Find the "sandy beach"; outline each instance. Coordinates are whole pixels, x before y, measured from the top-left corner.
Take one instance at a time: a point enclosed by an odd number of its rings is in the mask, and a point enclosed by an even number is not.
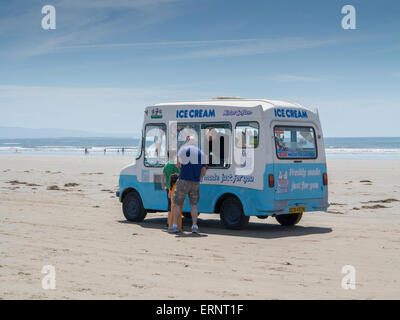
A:
[[[143,223],[127,223],[115,194],[120,169],[132,161],[126,157],[98,157],[31,155],[0,155],[0,299],[385,299],[400,299],[400,161],[344,160],[328,160],[330,210],[326,212],[306,213],[297,227],[281,227],[273,217],[263,220],[252,217],[248,229],[243,231],[226,230],[220,223],[218,215],[201,214],[199,224],[202,233],[199,237],[186,232],[179,236],[168,234],[164,228],[166,213],[149,214]],[[356,290],[346,290],[341,287],[342,269],[346,265],[353,265],[356,271]],[[56,290],[42,289],[42,268],[45,264],[56,267]],[[190,224],[187,220],[184,224],[189,231]]]

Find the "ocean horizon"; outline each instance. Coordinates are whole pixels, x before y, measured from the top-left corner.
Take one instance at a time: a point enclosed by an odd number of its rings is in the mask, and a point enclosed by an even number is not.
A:
[[[52,138],[0,139],[0,154],[41,154],[80,155],[84,154],[87,148],[87,156],[136,156],[140,139],[130,138],[98,137],[100,138]],[[327,159],[359,159],[382,160],[400,160],[400,137],[326,137],[324,140]]]

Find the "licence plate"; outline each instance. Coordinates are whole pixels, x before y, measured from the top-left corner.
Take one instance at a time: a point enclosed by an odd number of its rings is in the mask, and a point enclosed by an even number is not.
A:
[[[302,213],[305,212],[306,208],[307,207],[293,207],[289,208],[289,213],[292,214]]]

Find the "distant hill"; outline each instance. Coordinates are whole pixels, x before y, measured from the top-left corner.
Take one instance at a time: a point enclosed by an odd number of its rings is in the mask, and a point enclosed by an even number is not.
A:
[[[75,138],[102,137],[127,137],[138,138],[140,135],[136,133],[125,134],[113,133],[114,134],[106,133],[90,132],[84,131],[63,129],[49,128],[35,129],[31,128],[13,127],[0,127],[0,139],[12,139],[35,138],[58,138],[71,137]]]

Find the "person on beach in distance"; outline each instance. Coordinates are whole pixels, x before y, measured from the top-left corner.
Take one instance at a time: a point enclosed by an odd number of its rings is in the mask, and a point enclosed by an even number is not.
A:
[[[200,180],[206,173],[206,162],[204,154],[197,146],[197,140],[191,135],[188,140],[180,149],[178,153],[177,166],[180,170],[179,178],[176,184],[176,189],[172,200],[174,205],[173,218],[173,223],[172,227],[168,229],[168,233],[178,233],[179,231],[177,224],[178,217],[186,196],[188,194],[191,208],[192,224],[192,233],[198,233],[199,231],[197,224],[198,209],[197,205],[200,198]]]
[[[167,198],[168,202],[168,214],[167,227],[168,225],[168,221],[170,221],[171,211],[171,197],[169,196],[170,190],[170,178],[172,174],[179,174],[179,170],[176,166],[176,152],[172,151],[171,150],[170,155],[171,160],[168,161],[164,166],[163,170],[161,183],[162,187],[162,189],[166,191]]]

